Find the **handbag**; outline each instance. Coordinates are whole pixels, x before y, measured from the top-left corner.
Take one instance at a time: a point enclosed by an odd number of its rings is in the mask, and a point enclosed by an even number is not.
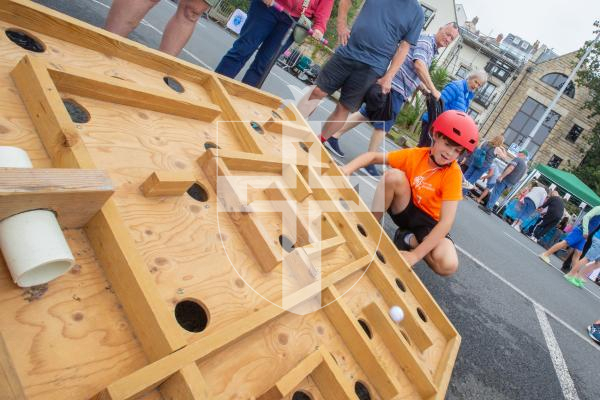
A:
[[[302,44],[312,29],[312,22],[305,14],[306,10],[310,4],[310,0],[303,0],[301,15],[299,16],[298,20],[295,25],[293,33],[294,42],[299,45]]]
[[[393,115],[392,108],[392,100],[391,91],[385,94],[384,94],[380,85],[375,82],[368,90],[364,99],[367,117],[368,117],[370,121],[387,121],[391,119]]]

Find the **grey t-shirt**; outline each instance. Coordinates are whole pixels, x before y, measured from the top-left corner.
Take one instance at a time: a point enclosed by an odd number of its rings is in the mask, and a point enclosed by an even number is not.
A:
[[[412,45],[416,45],[424,23],[424,17],[422,9],[417,0],[366,0],[351,29],[350,37],[346,46],[341,46],[335,51],[340,55],[370,65],[380,76],[385,73],[401,41],[406,41]]]
[[[516,184],[524,175],[527,169],[527,165],[524,159],[519,157],[515,157],[509,165],[515,165],[513,171],[504,178],[505,182],[512,185]]]

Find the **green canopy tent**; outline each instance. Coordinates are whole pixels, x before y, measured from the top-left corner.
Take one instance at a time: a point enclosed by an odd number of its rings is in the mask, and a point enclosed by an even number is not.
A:
[[[534,168],[549,180],[583,202],[593,207],[600,205],[600,196],[573,174],[541,164]]]
[[[529,174],[513,187],[509,194],[501,201],[498,210],[500,210],[524,187],[529,184],[531,180],[539,178],[542,174],[548,180],[582,202],[592,207],[600,205],[600,196],[574,175],[565,171],[553,168],[546,165],[538,164]],[[582,205],[582,213],[585,209]]]

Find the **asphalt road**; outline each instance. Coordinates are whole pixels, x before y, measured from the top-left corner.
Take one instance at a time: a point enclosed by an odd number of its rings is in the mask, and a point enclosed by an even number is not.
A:
[[[600,399],[600,347],[588,339],[585,329],[593,321],[600,318],[600,288],[589,282],[584,291],[569,285],[562,277],[559,259],[553,259],[553,267],[546,265],[535,256],[543,249],[516,232],[497,217],[484,214],[470,201],[462,201],[452,235],[459,251],[460,271],[450,278],[437,277],[422,263],[416,266],[416,271],[459,331],[463,340],[447,395],[447,399]],[[181,57],[192,62],[212,69],[231,45],[234,37],[212,22],[202,19]],[[39,0],[38,2],[97,26],[103,26],[110,0],[81,0],[77,1]],[[171,2],[164,0],[148,14],[144,23],[131,35],[132,39],[154,48],[158,47],[161,31],[175,9]],[[263,88],[284,98],[294,98],[294,91],[302,90],[305,85],[279,68],[274,68]],[[366,149],[370,132],[369,127],[365,125],[342,138],[341,144],[347,156],[342,162],[352,158]],[[357,178],[361,183],[359,192],[369,205],[375,183],[367,178]],[[311,118],[315,121],[324,120],[335,105],[330,101],[325,101]],[[385,229],[391,236],[395,228],[386,220]],[[391,142],[385,141],[386,150],[395,147]],[[318,131],[319,122],[313,125]]]

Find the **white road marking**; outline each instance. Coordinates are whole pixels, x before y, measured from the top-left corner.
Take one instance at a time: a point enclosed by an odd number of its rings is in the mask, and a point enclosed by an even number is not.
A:
[[[564,395],[565,399],[570,400],[577,400],[579,399],[577,391],[559,346],[546,315],[544,311],[536,304],[534,308],[539,321],[542,332],[557,376]]]
[[[505,235],[512,240],[518,244],[522,247],[527,250],[533,254],[537,257],[538,253],[535,252],[524,244],[519,241],[508,233],[504,232]],[[599,300],[600,300],[600,296],[599,296],[584,286],[583,289]],[[563,276],[563,272],[558,268],[552,264],[549,265],[549,266],[554,269],[561,273]],[[549,264],[543,263],[547,265]]]
[[[600,346],[597,346],[597,344],[564,321],[549,310],[544,307],[520,289],[515,286],[475,257],[466,250],[455,244],[456,249],[458,250],[474,262],[511,288],[534,305],[538,307],[555,320],[587,343],[597,351],[600,351]]]

